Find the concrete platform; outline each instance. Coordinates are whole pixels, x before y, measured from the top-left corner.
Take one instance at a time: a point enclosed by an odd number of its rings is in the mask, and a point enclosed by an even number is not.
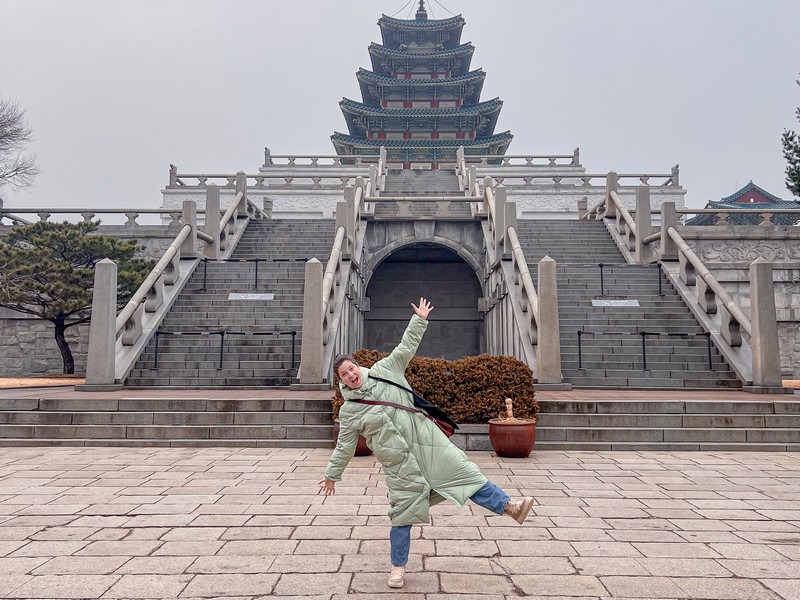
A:
[[[431,525],[415,527],[405,590],[388,590],[388,525],[384,479],[373,457],[355,457],[333,497],[325,498],[316,491],[330,451],[321,449],[3,448],[0,454],[0,598],[303,598],[321,600],[401,598],[405,600],[510,600],[516,598],[799,599],[800,590],[800,456],[791,453],[535,452],[529,459],[499,459],[487,452],[469,453],[493,481],[515,495],[532,494],[538,501],[524,526],[474,506],[434,506]]]

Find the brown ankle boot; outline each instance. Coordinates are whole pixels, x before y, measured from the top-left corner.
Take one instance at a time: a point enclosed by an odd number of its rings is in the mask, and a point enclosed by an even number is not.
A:
[[[509,501],[504,508],[504,513],[512,518],[522,525],[534,502],[534,497],[525,497],[520,500],[514,501]]]

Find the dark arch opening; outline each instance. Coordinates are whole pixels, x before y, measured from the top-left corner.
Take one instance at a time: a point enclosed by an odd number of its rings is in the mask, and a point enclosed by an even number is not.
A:
[[[478,302],[482,294],[480,282],[472,268],[452,250],[435,244],[424,243],[403,247],[390,255],[380,263],[369,282],[366,294],[370,299],[370,311],[366,314],[365,329],[365,347],[389,352],[397,345],[412,314],[411,302],[417,303],[421,296],[428,298],[435,307],[428,328],[417,355],[454,359],[481,353],[484,346],[482,316],[478,309]]]

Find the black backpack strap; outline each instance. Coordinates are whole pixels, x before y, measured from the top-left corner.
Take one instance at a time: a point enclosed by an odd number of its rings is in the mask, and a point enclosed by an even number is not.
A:
[[[447,423],[457,430],[459,428],[455,421],[445,412],[415,392],[413,390],[393,381],[375,376],[370,374],[369,378],[397,387],[411,393],[413,397],[414,405],[421,408],[430,415]]]

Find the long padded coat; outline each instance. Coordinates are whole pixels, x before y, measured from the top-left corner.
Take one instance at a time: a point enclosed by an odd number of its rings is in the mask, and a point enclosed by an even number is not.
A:
[[[361,404],[351,400],[358,399],[380,400],[413,407],[413,399],[410,393],[388,384],[368,378],[370,374],[410,387],[404,376],[405,370],[416,351],[427,326],[428,321],[414,315],[404,333],[402,340],[389,356],[377,362],[370,368],[360,367],[362,382],[360,388],[352,390],[340,384],[345,401],[340,410],[340,430],[337,443],[325,473],[327,479],[339,482],[345,468],[354,455],[359,434],[363,435],[375,456],[382,464],[388,488],[389,515],[393,527],[428,522],[430,506],[446,499],[460,506],[487,483],[487,479],[465,453],[451,443],[436,425],[424,415],[386,406]]]

